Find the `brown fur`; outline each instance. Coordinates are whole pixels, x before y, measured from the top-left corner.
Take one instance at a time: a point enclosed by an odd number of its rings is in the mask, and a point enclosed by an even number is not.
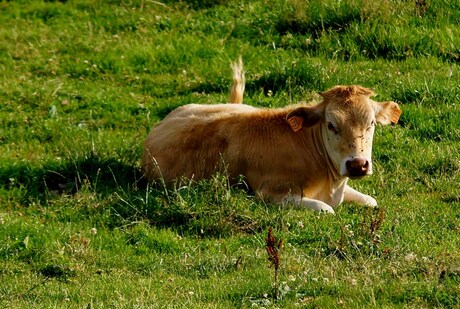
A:
[[[314,179],[327,178],[327,170],[324,157],[317,154],[316,147],[310,143],[316,130],[309,130],[305,138],[294,133],[285,119],[293,107],[272,110],[266,109],[256,109],[250,112],[244,110],[221,113],[217,113],[209,118],[209,109],[202,109],[201,112],[208,115],[204,117],[193,117],[194,113],[187,113],[194,108],[190,105],[175,111],[154,128],[145,143],[145,151],[142,164],[146,172],[146,176],[151,180],[163,177],[166,182],[174,180],[182,176],[196,179],[209,178],[220,166],[223,161],[227,166],[227,171],[231,179],[235,179],[241,175],[245,176],[247,182],[253,190],[264,192],[269,197],[275,192],[281,195],[309,187],[311,175],[297,172],[306,164],[311,165],[310,170],[311,174],[318,176]],[[302,152],[305,159],[299,161],[298,152]],[[153,157],[159,166],[154,166]],[[277,162],[277,158],[283,159]]]
[[[338,148],[347,150],[362,147],[356,135],[369,129],[370,121],[365,117],[375,117],[376,121],[385,124],[397,121],[401,112],[395,102],[377,103],[368,98],[374,93],[366,88],[358,86],[336,86],[322,94],[324,101],[314,106],[289,106],[277,109],[261,109],[241,104],[191,105],[182,106],[170,113],[165,119],[155,126],[145,141],[144,152],[141,165],[147,178],[152,181],[162,178],[167,184],[183,176],[195,179],[210,178],[216,171],[225,167],[231,181],[235,181],[242,174],[250,188],[269,200],[280,201],[288,195],[293,194],[319,200],[332,205],[340,202],[344,197],[334,198],[334,191],[338,181],[347,177],[341,174],[335,155],[330,154],[329,136],[350,135],[350,139],[345,139],[347,144]],[[232,88],[230,102],[241,103],[243,95],[238,77]],[[331,132],[329,121],[334,121],[335,126],[340,126],[340,133]],[[289,120],[294,117],[300,121],[300,128],[295,129]]]

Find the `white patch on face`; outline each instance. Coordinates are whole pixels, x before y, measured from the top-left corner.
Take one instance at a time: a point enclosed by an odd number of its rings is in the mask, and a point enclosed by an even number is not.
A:
[[[326,122],[323,126],[323,139],[329,156],[340,176],[355,178],[361,177],[372,174],[372,144],[375,125],[374,114],[368,115],[364,114],[361,120],[355,116],[355,120],[347,115],[341,115],[340,120],[335,119],[339,117],[326,116]]]

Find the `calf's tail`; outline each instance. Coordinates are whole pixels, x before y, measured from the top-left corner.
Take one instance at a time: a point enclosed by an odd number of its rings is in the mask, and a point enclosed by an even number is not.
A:
[[[242,57],[240,56],[237,62],[232,63],[231,65],[233,73],[233,82],[232,86],[230,90],[229,99],[229,103],[234,103],[241,104],[243,101],[243,95],[245,88],[245,77],[243,69],[243,64]]]

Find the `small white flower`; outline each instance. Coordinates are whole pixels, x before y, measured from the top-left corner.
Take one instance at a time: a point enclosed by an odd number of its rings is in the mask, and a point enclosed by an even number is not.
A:
[[[94,235],[98,234],[97,233],[97,229],[93,227],[91,230],[91,234]]]
[[[262,305],[265,306],[270,306],[271,304],[270,300],[266,298],[262,300]],[[260,308],[264,308],[266,307],[262,307]]]
[[[297,224],[298,227],[303,228],[304,228],[304,223],[301,221],[300,220]]]
[[[413,253],[409,253],[405,256],[405,260],[409,262],[414,261],[416,259],[416,255]]]
[[[52,105],[49,109],[48,115],[50,116],[48,117],[54,118],[56,117],[58,113],[57,110],[57,109],[55,105]]]

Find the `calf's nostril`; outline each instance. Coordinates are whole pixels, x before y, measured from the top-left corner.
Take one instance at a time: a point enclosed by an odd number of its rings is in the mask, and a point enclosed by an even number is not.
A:
[[[366,175],[369,169],[369,161],[364,159],[354,159],[352,160],[348,160],[346,163],[346,167],[347,171],[350,176],[362,176]]]

